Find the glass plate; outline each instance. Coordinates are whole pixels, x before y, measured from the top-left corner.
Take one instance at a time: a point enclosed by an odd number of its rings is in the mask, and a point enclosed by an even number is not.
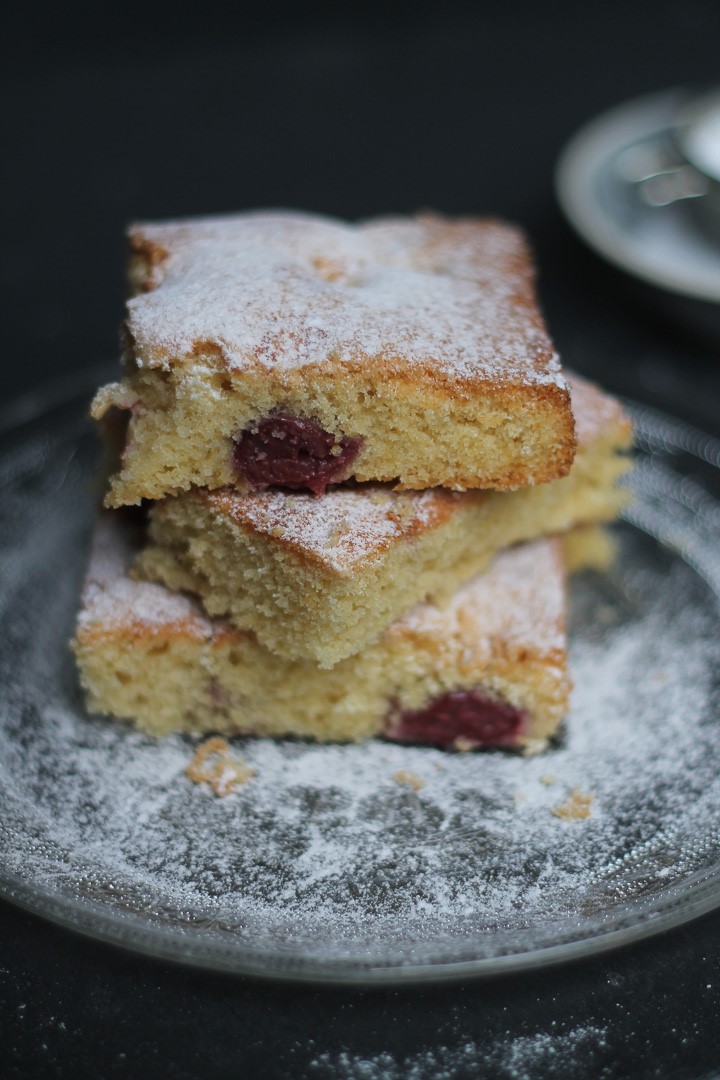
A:
[[[720,610],[720,450],[717,442],[642,406],[632,406],[639,446],[632,507],[617,530],[621,553],[612,572],[579,574],[571,586],[571,668],[576,686],[563,737],[547,753],[530,759],[502,752],[459,754],[373,742],[355,747],[235,739],[257,776],[223,800],[184,777],[194,742],[177,736],[156,742],[119,723],[85,715],[69,647],[96,499],[97,444],[84,416],[84,401],[76,397],[33,416],[26,401],[23,422],[4,432],[0,476],[0,548],[4,573],[0,594],[0,894],[76,930],[144,952],[207,967],[282,978],[364,983],[434,980],[531,968],[609,949],[692,918],[720,904]],[[562,816],[577,791],[591,814],[580,821]],[[417,791],[398,781],[397,772],[415,773],[424,785]]]

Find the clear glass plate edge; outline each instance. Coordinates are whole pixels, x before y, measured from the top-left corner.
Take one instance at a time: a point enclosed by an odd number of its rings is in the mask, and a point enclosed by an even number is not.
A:
[[[388,967],[370,963],[364,968],[358,960],[322,962],[288,954],[253,955],[244,943],[183,940],[176,931],[147,923],[146,917],[105,910],[100,903],[67,896],[44,887],[36,887],[7,872],[0,873],[0,898],[74,932],[148,956],[230,974],[294,982],[360,986],[439,982],[485,977],[538,969],[590,957],[635,943],[690,922],[720,907],[720,865],[690,876],[666,894],[662,902],[640,912],[636,901],[612,916],[612,926],[580,929],[578,938],[569,937],[549,945],[468,960],[394,964]],[[684,453],[716,469],[720,469],[720,440],[660,411],[631,400],[623,402],[634,419],[639,445],[673,454]],[[7,435],[57,408],[69,408],[87,399],[100,378],[113,372],[106,366],[86,369],[69,378],[56,380],[27,398],[28,404],[14,416],[11,404],[0,413],[0,433]],[[652,515],[626,514],[628,522],[653,535]],[[720,582],[720,552],[710,565],[697,567],[705,574],[709,570],[716,584]],[[662,433],[658,446],[655,432]]]
[[[687,891],[691,878],[683,882],[679,897],[667,900],[662,908],[651,909],[640,917],[631,904],[622,918],[634,920],[631,926],[620,925],[608,930],[600,927],[576,940],[570,939],[528,951],[510,952],[468,961],[443,961],[415,964],[361,967],[358,961],[314,962],[300,956],[269,954],[253,957],[246,948],[228,947],[219,943],[182,941],[175,932],[149,925],[138,916],[105,913],[99,904],[36,890],[12,876],[0,876],[0,897],[73,932],[144,955],[208,970],[285,982],[356,986],[395,985],[448,982],[469,978],[481,978],[541,969],[591,957],[634,944],[690,922],[720,907],[720,867],[710,872],[695,875],[696,896],[688,902]]]

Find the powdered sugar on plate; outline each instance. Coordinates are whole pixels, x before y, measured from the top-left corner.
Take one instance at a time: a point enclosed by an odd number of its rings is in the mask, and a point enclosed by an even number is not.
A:
[[[714,495],[682,474],[664,436],[664,450],[644,455],[631,524],[620,529],[621,553],[615,572],[578,577],[572,589],[571,668],[576,687],[563,741],[545,754],[529,758],[503,753],[459,754],[373,742],[355,748],[245,739],[232,742],[255,775],[224,799],[184,775],[197,744],[179,737],[156,742],[114,722],[85,716],[68,648],[92,515],[86,488],[92,456],[75,419],[57,419],[17,441],[18,469],[3,491],[0,542],[7,574],[0,598],[4,634],[0,655],[0,885],[4,893],[86,930],[150,951],[229,969],[328,978],[438,977],[455,970],[497,970],[590,950],[614,933],[621,940],[720,901],[720,708],[717,673],[720,669],[720,580]],[[573,794],[590,800],[587,818],[556,815]],[[401,783],[397,774],[412,775],[422,783]]]

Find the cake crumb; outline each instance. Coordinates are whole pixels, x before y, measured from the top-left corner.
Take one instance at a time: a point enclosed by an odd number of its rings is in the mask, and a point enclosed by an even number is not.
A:
[[[579,788],[575,788],[564,803],[558,805],[552,808],[552,813],[563,820],[571,821],[574,820],[583,820],[589,818],[591,814],[590,806],[594,799],[594,794],[581,792]]]
[[[540,783],[547,787],[554,785],[557,781],[557,778],[554,774],[548,773],[542,774],[539,778]]]
[[[476,747],[476,743],[469,739],[463,736],[457,736],[453,741],[452,745],[455,750],[462,753],[466,753],[471,751]]]
[[[225,738],[216,736],[210,738],[199,746],[185,771],[188,778],[194,783],[207,783],[217,797],[223,797],[233,792],[235,788],[245,783],[256,775],[256,770],[247,764],[242,757],[233,755],[229,744]]]
[[[548,740],[543,738],[526,738],[523,746],[522,753],[523,757],[532,757],[544,752],[547,748],[548,744]]]
[[[393,779],[398,783],[405,786],[410,787],[413,791],[418,792],[425,787],[425,781],[417,773],[407,770],[398,770],[393,775]]]
[[[514,794],[514,804],[516,809],[518,809],[528,801],[528,796],[521,791],[516,791]]]

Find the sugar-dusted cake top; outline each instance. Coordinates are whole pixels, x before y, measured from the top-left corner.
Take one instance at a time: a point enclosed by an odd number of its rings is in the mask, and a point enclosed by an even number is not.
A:
[[[411,633],[431,636],[439,641],[461,640],[474,656],[485,647],[490,652],[503,651],[510,660],[517,659],[526,651],[546,656],[565,648],[565,582],[562,542],[556,539],[543,539],[508,549],[498,555],[488,571],[476,577],[455,592],[449,602],[441,607],[426,603],[419,604],[392,626],[389,633]]]
[[[90,559],[83,587],[82,603],[78,619],[78,634],[98,638],[111,636],[119,632],[141,632],[151,634],[184,633],[201,640],[212,636],[213,627],[196,602],[183,594],[171,591],[162,585],[131,579],[128,569],[137,554],[140,532],[129,522],[124,512],[102,512],[98,520],[93,537]]]
[[[437,215],[369,220],[355,225],[298,212],[267,211],[135,226],[130,231],[132,256],[131,276],[139,292],[129,301],[128,324],[135,358],[140,365],[167,367],[179,359],[219,350],[226,368],[237,371],[264,368],[280,371],[328,362],[355,365],[374,359],[400,371],[419,366],[454,381],[490,380],[511,385],[564,384],[558,361],[535,301],[531,256],[520,230],[492,219],[446,219]]]
[[[214,491],[197,491],[194,497],[207,505],[212,512],[256,533],[266,536],[337,573],[351,573],[366,560],[375,558],[392,544],[438,524],[450,517],[463,500],[474,497],[476,501],[487,497],[485,493],[460,494],[438,488],[415,492],[398,492],[380,485],[369,485],[364,487],[334,488],[320,497],[305,493],[287,494],[281,491],[254,492],[248,495],[227,488]]]
[[[441,643],[453,639],[464,644],[475,658],[502,649],[525,649],[545,653],[564,646],[564,574],[559,540],[541,540],[504,551],[496,559],[488,570],[457,590],[448,604],[439,608],[430,603],[420,603],[388,629],[387,634],[425,635]],[[161,585],[131,578],[130,567],[139,547],[139,536],[121,512],[103,512],[97,522],[77,627],[78,638],[100,640],[124,634],[155,638],[160,645],[167,637],[188,636],[196,640],[214,640],[228,634],[239,641],[253,636],[203,612],[198,602]]]
[[[597,386],[574,373],[568,373],[568,382],[574,419],[578,449],[586,447],[597,438],[607,435],[617,440],[621,447],[630,441],[631,435],[631,423],[618,399]]]

